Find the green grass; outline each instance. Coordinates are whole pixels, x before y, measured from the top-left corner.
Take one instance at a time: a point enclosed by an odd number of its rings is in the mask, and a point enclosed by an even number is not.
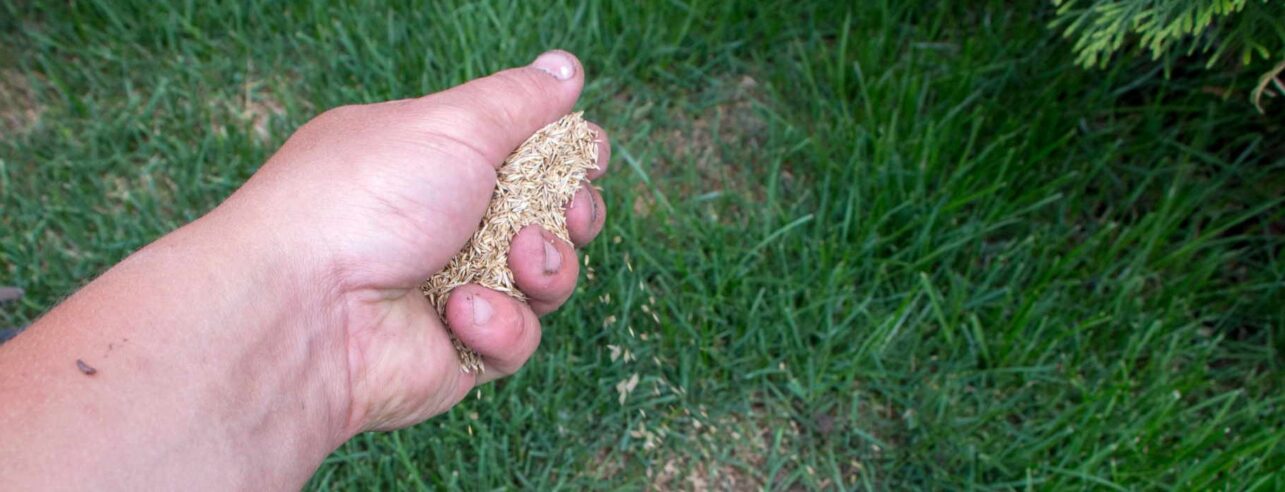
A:
[[[0,6],[0,125],[0,284],[23,286],[28,297],[0,314],[0,325],[23,325],[127,253],[218,204],[302,122],[334,105],[414,96],[529,60],[545,47],[561,46],[580,54],[591,76],[580,107],[614,134],[615,161],[604,191],[611,214],[602,238],[586,250],[594,273],[564,310],[546,319],[543,347],[521,374],[486,388],[446,415],[404,431],[360,436],[334,453],[309,484],[316,489],[438,488],[721,488],[1280,489],[1285,458],[1282,364],[1285,345],[1285,143],[1280,106],[1258,116],[1246,99],[1257,72],[1163,74],[1145,63],[1089,72],[1074,67],[1070,45],[1046,27],[1051,13],[990,1],[943,7],[941,2],[657,2],[647,8],[608,3],[324,3],[88,2]],[[616,385],[636,375],[639,382],[622,404]],[[1209,87],[1239,90],[1226,100],[1207,93]]]

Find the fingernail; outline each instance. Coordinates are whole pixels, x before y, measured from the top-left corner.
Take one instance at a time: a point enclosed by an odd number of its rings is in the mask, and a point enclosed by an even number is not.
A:
[[[609,144],[599,137],[595,140],[596,154],[595,163],[599,170],[604,169],[607,161],[608,161],[611,154],[611,149]]]
[[[562,262],[562,258],[557,248],[550,240],[546,238],[544,244],[544,269],[546,274],[553,274],[559,271]]]
[[[583,190],[586,199],[590,205],[591,212],[590,221],[590,225],[596,224],[598,216],[598,209],[596,201],[593,196],[588,184],[585,184]]]
[[[531,66],[544,72],[552,76],[559,81],[565,81],[571,79],[575,74],[576,69],[574,61],[565,53],[557,51],[550,51],[542,54],[533,61]]]
[[[493,313],[493,309],[489,302],[479,296],[472,296],[471,300],[472,308],[472,320],[474,325],[478,326],[486,324],[491,318]]]

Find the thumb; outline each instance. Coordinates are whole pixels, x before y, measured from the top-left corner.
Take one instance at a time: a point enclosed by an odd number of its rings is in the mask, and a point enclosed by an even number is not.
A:
[[[583,67],[575,56],[566,51],[554,50],[543,53],[527,66],[509,69],[418,99],[415,104],[422,108],[421,123],[427,131],[463,148],[494,167],[498,167],[513,150],[542,127],[551,123],[571,111],[581,92],[584,82]]]

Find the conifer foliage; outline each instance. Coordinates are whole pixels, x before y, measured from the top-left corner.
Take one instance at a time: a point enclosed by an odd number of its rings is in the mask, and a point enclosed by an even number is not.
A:
[[[1285,1],[1277,0],[1052,0],[1058,11],[1052,25],[1073,40],[1077,64],[1087,68],[1104,66],[1118,55],[1145,54],[1154,60],[1163,60],[1168,68],[1180,56],[1195,57],[1202,60],[1206,68],[1222,62],[1238,62],[1245,65],[1263,62],[1269,66],[1285,58]]]

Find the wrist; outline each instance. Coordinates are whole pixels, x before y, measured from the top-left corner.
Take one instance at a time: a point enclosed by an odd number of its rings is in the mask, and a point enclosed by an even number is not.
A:
[[[297,434],[322,438],[323,457],[352,436],[347,426],[350,409],[345,333],[343,327],[345,304],[323,255],[311,245],[299,244],[300,234],[285,227],[275,226],[262,216],[242,214],[236,208],[223,206],[172,234],[174,241],[206,264],[198,268],[215,278],[211,285],[232,311],[240,310],[241,319],[226,328],[238,331],[245,343],[239,347],[247,375],[261,384],[259,407],[276,409],[283,425],[297,426]]]
[[[340,325],[342,303],[334,302],[334,293],[319,278],[310,252],[292,247],[283,231],[269,229],[256,218],[230,213],[222,207],[158,240],[121,264],[129,275],[131,269],[145,281],[163,276],[170,287],[154,297],[190,306],[189,319],[170,326],[174,337],[197,338],[160,351],[192,350],[196,352],[157,354],[158,369],[189,371],[178,404],[193,417],[193,425],[208,425],[202,446],[219,450],[229,461],[224,466],[245,471],[228,476],[252,477],[290,487],[299,487],[324,458],[348,438],[348,379],[343,332]]]

